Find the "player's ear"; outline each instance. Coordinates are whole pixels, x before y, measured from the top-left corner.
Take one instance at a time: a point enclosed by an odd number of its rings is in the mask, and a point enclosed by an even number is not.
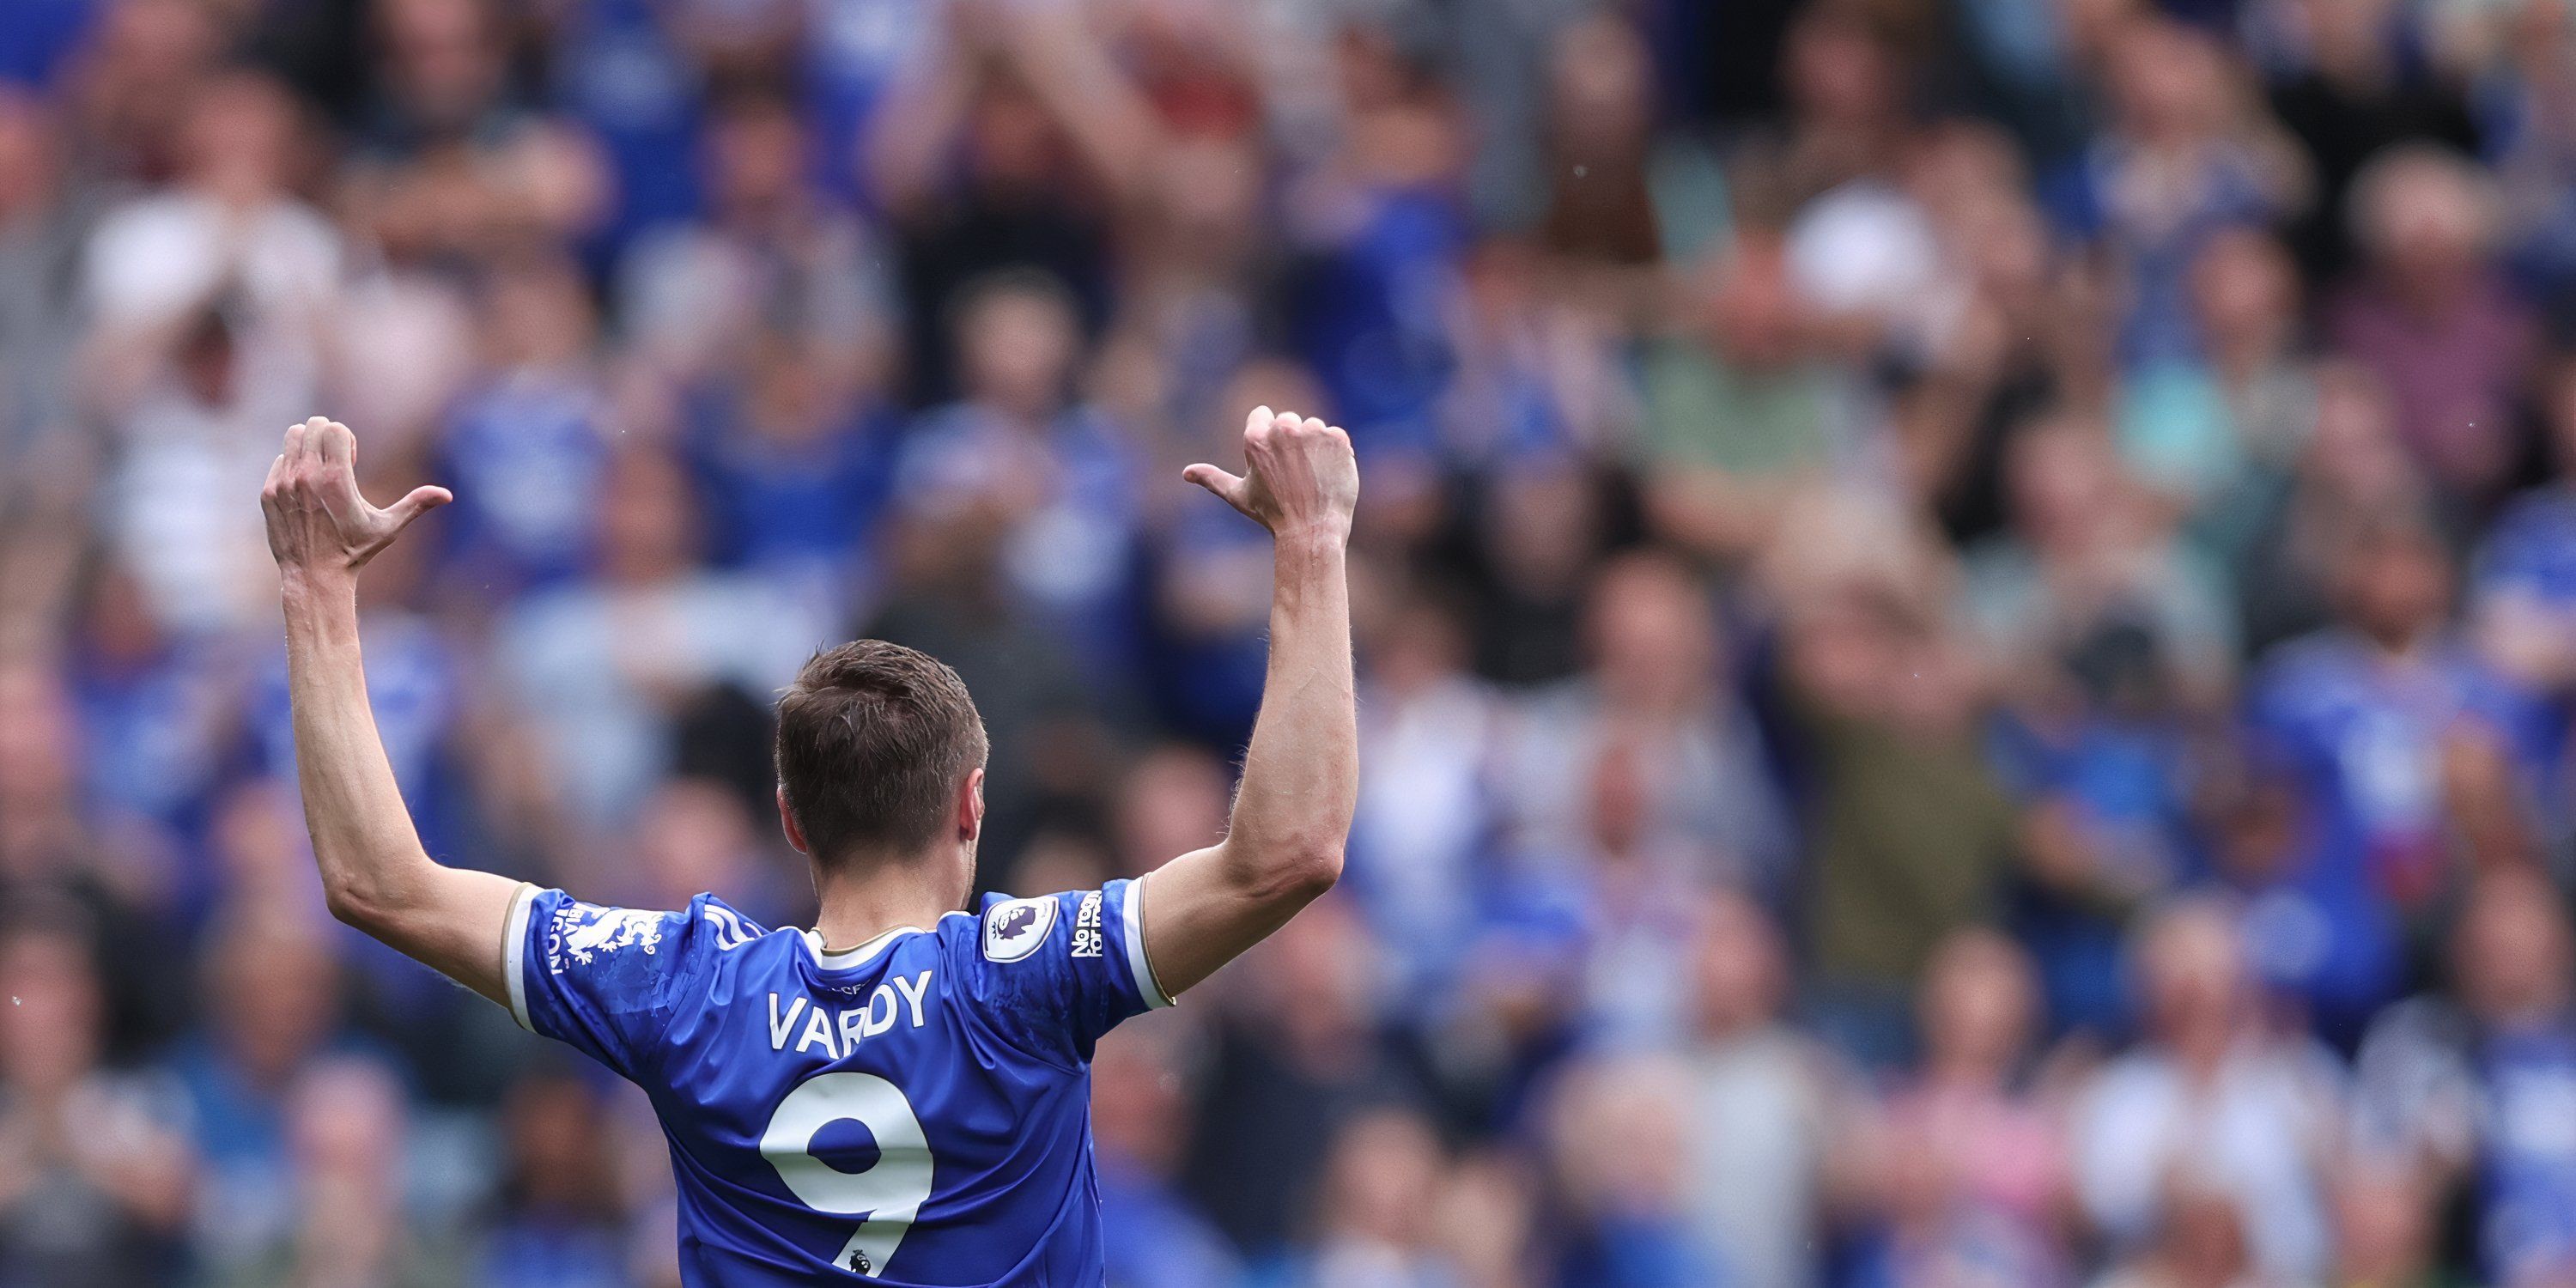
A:
[[[792,849],[801,855],[810,855],[809,845],[790,807],[783,783],[776,790],[776,801],[783,832]]]
[[[957,805],[957,823],[959,840],[971,842],[978,839],[985,810],[984,795],[985,770],[980,766],[970,771],[962,786]]]

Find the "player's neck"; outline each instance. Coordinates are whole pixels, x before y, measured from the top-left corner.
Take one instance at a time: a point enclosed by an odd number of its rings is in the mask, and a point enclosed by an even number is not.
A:
[[[845,951],[898,928],[929,929],[947,912],[956,910],[958,901],[938,873],[945,865],[922,859],[908,860],[864,860],[848,864],[843,872],[818,875],[816,884],[819,906],[815,929],[828,951]]]

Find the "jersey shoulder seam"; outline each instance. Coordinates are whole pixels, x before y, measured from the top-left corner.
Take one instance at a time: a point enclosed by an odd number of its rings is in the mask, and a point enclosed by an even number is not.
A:
[[[1082,1070],[1078,1064],[1063,1061],[1050,1054],[1035,1050],[1009,1033],[982,1013],[983,998],[980,991],[963,1010],[972,1024],[1011,1049],[1069,1075],[1078,1075]],[[951,941],[941,934],[944,949],[960,952],[969,961],[980,959],[984,913],[959,913],[943,915],[940,926],[944,930],[950,917],[961,915],[971,917],[974,930],[961,941]],[[1060,896],[1044,896],[1052,900]],[[1050,940],[1055,930],[1050,928]]]
[[[721,908],[729,917],[751,929],[758,926],[711,892],[701,892],[676,912],[681,922],[674,968],[660,978],[652,991],[652,1002],[646,1009],[658,1033],[667,1033],[682,988],[693,988],[702,994],[723,948],[697,944],[699,937],[715,935],[717,928],[707,915],[710,908]],[[638,1075],[649,1071],[661,1085],[670,1048],[667,1042],[650,1042],[646,1051],[628,1053]],[[765,931],[740,940],[740,947],[756,943],[775,931]]]

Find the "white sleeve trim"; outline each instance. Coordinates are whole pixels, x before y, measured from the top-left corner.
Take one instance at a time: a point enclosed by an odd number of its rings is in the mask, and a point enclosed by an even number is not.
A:
[[[523,881],[516,891],[506,922],[503,950],[505,982],[509,1008],[515,1021],[524,1029],[535,1032],[528,1007],[524,975],[525,940],[537,887]]]
[[[1122,894],[1120,913],[1127,963],[1139,994],[1148,1010],[1174,1006],[1174,999],[1167,994],[1154,975],[1145,946],[1141,912],[1142,877],[1128,883]]]

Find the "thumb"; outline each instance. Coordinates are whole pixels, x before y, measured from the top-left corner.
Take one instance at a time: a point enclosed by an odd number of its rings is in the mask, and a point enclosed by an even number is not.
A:
[[[1247,480],[1210,464],[1201,463],[1188,466],[1183,472],[1184,480],[1206,489],[1238,510],[1250,515]]]
[[[452,503],[453,493],[441,486],[423,486],[414,489],[395,503],[387,512],[393,517],[397,531],[428,511]]]

